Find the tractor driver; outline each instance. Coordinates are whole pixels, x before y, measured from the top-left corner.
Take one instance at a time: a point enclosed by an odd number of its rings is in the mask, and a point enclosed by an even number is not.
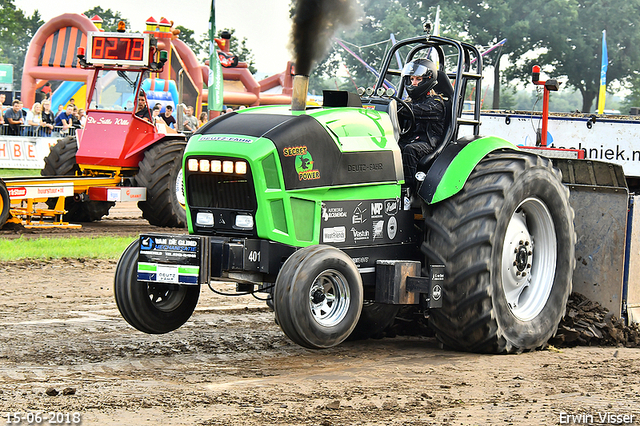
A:
[[[138,96],[138,100],[137,109],[135,113],[136,116],[145,120],[152,122],[150,113],[147,104],[146,99],[145,92],[141,90]]]
[[[399,145],[402,151],[402,156],[405,180],[406,184],[415,189],[415,177],[417,165],[421,158],[435,150],[442,141],[446,130],[444,129],[445,107],[444,98],[433,90],[437,82],[438,71],[436,65],[429,59],[416,59],[406,64],[402,72],[402,77],[406,89],[410,98],[407,103],[414,113],[416,122],[414,128],[400,138]],[[410,116],[410,112],[400,106],[398,110],[399,118],[406,119]]]

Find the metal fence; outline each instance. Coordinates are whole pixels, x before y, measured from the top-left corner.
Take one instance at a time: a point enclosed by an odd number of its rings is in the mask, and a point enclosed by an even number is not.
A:
[[[60,126],[53,127],[53,130],[35,126],[24,125],[18,126],[6,124],[3,124],[0,129],[0,135],[15,136],[45,137],[55,137],[74,136],[76,133],[76,128],[70,128],[65,130]]]

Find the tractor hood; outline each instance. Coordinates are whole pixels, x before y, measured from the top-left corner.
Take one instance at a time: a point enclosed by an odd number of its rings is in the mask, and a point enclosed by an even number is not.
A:
[[[333,108],[309,110],[305,113],[293,112],[287,107],[259,107],[236,113],[226,114],[204,126],[192,138],[187,149],[186,156],[193,152],[244,158],[257,161],[267,153],[265,143],[269,144],[271,153],[275,150],[280,163],[285,189],[293,189],[400,181],[402,177],[400,151],[394,138],[392,126],[387,114],[360,108]]]

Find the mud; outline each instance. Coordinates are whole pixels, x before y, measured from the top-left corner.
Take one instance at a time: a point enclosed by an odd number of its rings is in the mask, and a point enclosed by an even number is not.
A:
[[[186,325],[167,335],[147,335],[134,330],[120,316],[112,294],[116,261],[70,259],[62,261],[23,261],[0,263],[0,412],[5,423],[9,413],[44,413],[40,424],[51,424],[51,418],[74,424],[74,412],[83,425],[517,425],[586,424],[609,424],[627,414],[628,424],[640,424],[640,349],[620,347],[598,347],[554,348],[516,355],[491,356],[454,352],[443,349],[433,337],[399,337],[345,343],[329,350],[313,351],[296,346],[282,334],[266,304],[249,296],[223,298],[203,287],[198,308]],[[232,290],[231,284],[219,284],[219,290]]]

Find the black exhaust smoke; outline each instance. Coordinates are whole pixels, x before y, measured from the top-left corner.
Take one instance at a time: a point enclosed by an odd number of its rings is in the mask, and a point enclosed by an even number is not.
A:
[[[295,63],[296,77],[305,76],[299,79],[301,84],[296,85],[294,80],[292,103],[292,110],[304,110],[306,103],[306,92],[308,85],[308,78],[315,63],[323,59],[332,41],[333,35],[338,28],[349,25],[354,21],[356,14],[355,0],[296,0],[294,12],[291,39]],[[298,92],[304,90],[303,94]]]

